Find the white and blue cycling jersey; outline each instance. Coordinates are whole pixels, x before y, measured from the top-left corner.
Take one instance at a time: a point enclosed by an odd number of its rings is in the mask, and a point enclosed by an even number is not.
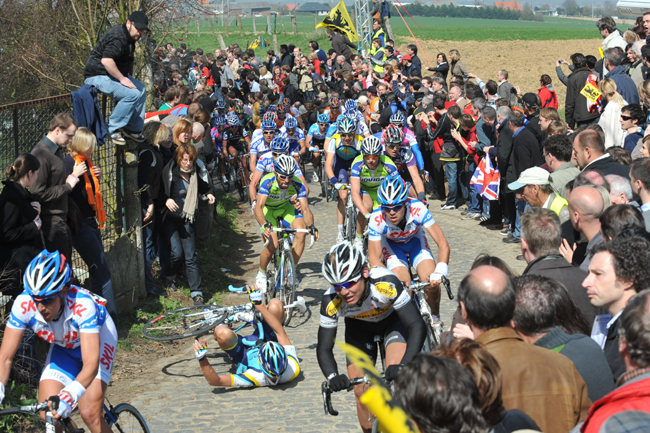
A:
[[[298,152],[300,149],[300,143],[305,141],[305,135],[301,128],[295,128],[293,136],[287,133],[286,126],[284,126],[279,129],[280,134],[279,136],[284,138],[288,140],[290,144],[289,150],[290,154],[294,154],[294,152]]]
[[[274,172],[274,162],[272,154],[268,152],[261,156],[256,165],[255,170],[260,172],[264,175],[269,173]],[[301,178],[303,174],[299,166],[297,166],[294,176]]]
[[[405,141],[409,143],[416,159],[416,163],[419,170],[424,169],[423,157],[415,136],[411,130],[407,128],[403,129]]]
[[[307,133],[307,137],[311,137],[312,139],[311,145],[323,148],[325,139],[327,138],[328,129],[326,129],[324,133],[320,133],[320,127],[318,123],[314,123],[309,129]]]
[[[434,224],[435,222],[428,209],[421,201],[409,198],[406,203],[406,210],[405,215],[406,223],[403,229],[392,224],[385,216],[381,208],[376,209],[371,215],[369,221],[369,241],[380,241],[384,237],[391,242],[405,243],[412,239],[421,229],[421,227],[427,228]]]
[[[276,385],[289,382],[298,376],[300,372],[300,366],[294,345],[283,346],[286,352],[288,361],[287,366],[285,371],[277,383],[270,382],[268,376],[265,375],[259,361],[259,348],[255,347],[247,350],[240,364],[236,373],[231,375],[231,387],[250,387]]]
[[[100,335],[99,369],[96,377],[109,384],[117,341],[117,332],[113,322],[105,307],[106,301],[102,298],[82,288],[71,286],[64,300],[62,313],[59,320],[47,322],[38,311],[36,304],[30,295],[26,292],[21,293],[15,300],[6,326],[13,329],[22,330],[29,328],[40,338],[51,344],[41,379],[51,379],[59,381],[66,386],[74,380],[83,366],[80,344],[83,333]]]
[[[260,157],[270,151],[263,137],[260,137],[253,142],[251,143],[250,150],[250,155],[252,156],[254,155]]]

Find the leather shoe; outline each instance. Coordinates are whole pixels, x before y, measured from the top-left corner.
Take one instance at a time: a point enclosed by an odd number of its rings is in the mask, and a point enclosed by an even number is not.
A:
[[[511,237],[504,238],[501,240],[505,243],[512,244],[517,243],[521,243],[521,242],[520,238],[517,238],[513,236]]]
[[[520,261],[524,261],[525,259],[523,255],[517,255],[516,258],[516,260]]]

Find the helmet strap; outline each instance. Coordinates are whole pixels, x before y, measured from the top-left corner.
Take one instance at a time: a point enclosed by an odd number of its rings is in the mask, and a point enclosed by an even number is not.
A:
[[[54,321],[58,321],[62,315],[64,310],[65,302],[65,300],[62,295],[61,297],[61,292],[58,292],[57,295],[58,296],[60,297],[61,301],[60,309],[57,315],[53,320]]]
[[[360,306],[370,294],[370,284],[369,280],[362,275],[361,277],[363,280],[365,285],[364,292],[359,301],[356,305]]]

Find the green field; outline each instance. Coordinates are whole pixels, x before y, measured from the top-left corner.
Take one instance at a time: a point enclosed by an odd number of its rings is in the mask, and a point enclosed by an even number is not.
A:
[[[407,23],[418,38],[434,40],[468,41],[543,40],[592,39],[600,38],[593,21],[551,17],[542,22],[425,17],[414,17],[421,29],[409,17],[404,14]],[[315,31],[313,16],[297,15],[298,36],[293,35],[291,22],[288,16],[272,20],[272,26],[276,25],[278,44],[294,44],[306,49],[308,40],[315,39],[324,46],[330,46],[323,30]],[[212,27],[207,19],[200,22],[201,37],[198,37],[195,21],[189,22],[186,45],[193,48],[199,47],[212,51],[219,46],[217,40],[212,34]],[[252,18],[244,18],[243,23],[244,36],[240,36],[239,29],[234,23],[229,26],[229,37],[217,19],[214,29],[215,34],[220,32],[227,44],[236,43],[242,46],[254,39]],[[394,15],[391,21],[395,34],[404,42],[412,39],[409,31],[399,15]],[[174,30],[165,37],[164,42],[173,41],[185,37],[185,23],[177,23]],[[266,17],[256,19],[257,29],[260,34],[266,31]],[[267,40],[272,44],[272,36],[266,35]],[[285,33],[281,24],[283,20]],[[318,16],[319,22],[323,18]]]

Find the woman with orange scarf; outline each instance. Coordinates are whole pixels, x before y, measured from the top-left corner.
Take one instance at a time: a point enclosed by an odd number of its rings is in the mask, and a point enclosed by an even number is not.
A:
[[[72,173],[74,166],[80,164],[85,164],[87,169],[71,192],[70,196],[79,209],[83,218],[83,223],[78,233],[73,236],[73,246],[79,255],[87,265],[90,275],[92,292],[106,299],[106,307],[113,320],[117,318],[110,270],[106,258],[102,241],[102,235],[100,229],[104,229],[106,224],[106,217],[100,185],[101,171],[99,167],[94,166],[91,158],[97,143],[95,135],[85,127],[81,127],[77,131],[72,141],[68,146],[69,155],[65,157],[64,161],[68,174]]]

